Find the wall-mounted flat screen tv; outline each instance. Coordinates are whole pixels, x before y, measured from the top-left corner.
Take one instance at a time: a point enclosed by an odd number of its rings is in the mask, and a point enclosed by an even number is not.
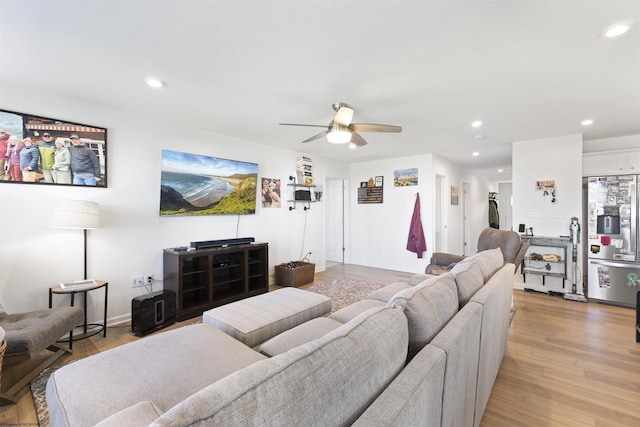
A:
[[[40,184],[57,185],[107,187],[107,130],[101,127],[76,123],[67,121],[11,111],[0,110],[0,183]]]
[[[256,204],[258,164],[167,150],[162,150],[160,209],[160,216],[207,215],[216,215],[221,214],[232,215],[255,214]]]

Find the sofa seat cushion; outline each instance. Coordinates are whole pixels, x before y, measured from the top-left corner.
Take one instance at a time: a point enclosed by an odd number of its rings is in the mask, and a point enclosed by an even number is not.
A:
[[[349,305],[331,314],[329,318],[337,321],[341,323],[346,323],[348,322],[369,309],[382,307],[388,304],[381,301],[370,299],[365,299]]]
[[[460,308],[464,306],[471,298],[485,283],[481,269],[479,265],[479,261],[475,260],[456,264],[449,274],[452,276],[456,284]]]
[[[404,312],[408,319],[409,331],[409,360],[435,337],[438,333],[455,315],[458,311],[458,297],[455,283],[450,275],[440,276],[433,281],[428,281],[420,285],[409,288],[396,294],[389,302],[389,306],[398,305],[404,307]]]
[[[231,303],[203,312],[203,321],[219,329],[250,347],[254,347],[275,336],[291,328],[314,318],[326,315],[331,311],[331,300],[328,296],[291,287],[281,289]]]
[[[314,340],[323,336],[327,333],[343,325],[344,324],[336,320],[325,317],[319,317],[308,321],[284,332],[276,336],[261,344],[258,351],[268,357],[272,357],[278,354],[284,353],[298,346]]]
[[[485,283],[490,279],[493,274],[503,266],[504,262],[504,258],[500,248],[495,248],[481,251],[466,258],[459,263],[476,262],[480,269]]]
[[[407,320],[400,310],[385,306],[367,311],[346,324],[318,339],[271,358],[256,363],[230,375],[199,391],[165,413],[152,426],[216,425],[225,426],[269,425],[278,426],[335,426],[352,424],[377,397],[404,367],[408,340]]]
[[[236,371],[266,358],[262,355],[213,327],[205,324],[194,324],[149,336],[66,365],[54,372],[47,383],[46,398],[52,426],[91,426],[112,415],[141,401],[152,401],[160,411],[166,411],[200,389]]]
[[[366,298],[380,301],[386,303],[397,293],[403,290],[411,287],[411,285],[405,282],[394,282],[370,293]]]

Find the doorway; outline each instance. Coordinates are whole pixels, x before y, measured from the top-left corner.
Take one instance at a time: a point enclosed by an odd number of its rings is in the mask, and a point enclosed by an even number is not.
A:
[[[327,265],[345,263],[345,190],[348,184],[348,180],[327,178],[324,194],[326,222],[325,227],[325,257]]]
[[[441,175],[436,175],[435,180],[435,216],[434,220],[435,230],[435,247],[434,252],[447,252],[448,248],[447,241],[448,237],[447,234],[446,213],[444,210],[447,204],[443,202],[443,197],[447,193],[445,189],[446,181],[446,177]]]
[[[462,181],[461,198],[461,204],[462,226],[462,243],[463,255],[467,256],[471,255],[471,246],[470,242],[471,240],[470,219],[470,203],[469,199],[470,195],[470,183]]]
[[[501,230],[513,230],[512,209],[512,182],[504,182],[502,183],[498,183],[498,190],[499,194],[498,209],[500,221],[499,225]]]

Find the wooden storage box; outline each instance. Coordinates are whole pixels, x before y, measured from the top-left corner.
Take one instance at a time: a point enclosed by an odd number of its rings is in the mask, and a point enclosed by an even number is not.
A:
[[[282,286],[292,286],[297,287],[314,282],[315,264],[303,262],[296,262],[299,266],[292,268],[288,268],[286,264],[275,265],[276,284]]]

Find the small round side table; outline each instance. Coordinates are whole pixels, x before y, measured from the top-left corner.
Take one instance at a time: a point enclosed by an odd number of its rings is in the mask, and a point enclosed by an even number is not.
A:
[[[95,280],[95,284],[91,285],[82,285],[82,287],[75,288],[71,287],[63,288],[59,285],[49,288],[49,308],[52,308],[52,302],[53,294],[67,295],[71,295],[70,306],[74,306],[76,294],[81,293],[84,295],[83,301],[84,305],[84,320],[83,324],[78,326],[83,327],[83,333],[78,335],[73,334],[71,340],[72,341],[81,340],[97,334],[103,331],[103,337],[106,337],[107,330],[106,326],[107,322],[108,292],[108,282],[101,280]],[[88,323],[87,308],[87,293],[104,287],[104,316],[102,324],[96,323]],[[65,340],[60,341],[65,342]]]

